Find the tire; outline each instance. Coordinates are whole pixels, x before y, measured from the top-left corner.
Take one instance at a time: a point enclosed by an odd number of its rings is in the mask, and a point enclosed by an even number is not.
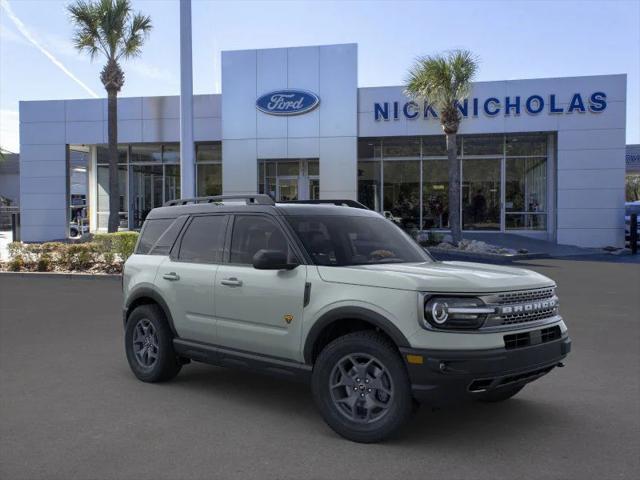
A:
[[[169,327],[163,312],[157,305],[141,305],[133,310],[128,318],[125,331],[125,349],[128,362],[131,369],[137,378],[145,382],[160,382],[169,380],[175,377],[182,368],[178,358],[173,349],[173,335]]]
[[[507,400],[511,398],[517,394],[523,389],[525,385],[519,385],[508,387],[497,388],[497,389],[477,394],[474,396],[475,400],[485,403],[492,403],[501,402]]]
[[[406,369],[395,345],[381,335],[373,331],[360,331],[345,335],[335,340],[323,349],[315,362],[312,378],[312,389],[315,401],[325,421],[336,433],[354,442],[367,443],[379,442],[393,435],[408,421],[413,409],[413,400],[410,383]]]

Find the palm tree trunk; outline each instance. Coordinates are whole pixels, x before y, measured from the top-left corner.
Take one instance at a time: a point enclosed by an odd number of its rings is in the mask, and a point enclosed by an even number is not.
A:
[[[118,231],[119,223],[120,196],[119,185],[118,162],[117,135],[117,90],[113,89],[108,89],[108,139],[109,161],[109,208],[108,231],[110,233]]]
[[[460,211],[460,163],[457,156],[457,133],[446,133],[448,165],[449,189],[449,221],[452,239],[455,245],[462,239]]]

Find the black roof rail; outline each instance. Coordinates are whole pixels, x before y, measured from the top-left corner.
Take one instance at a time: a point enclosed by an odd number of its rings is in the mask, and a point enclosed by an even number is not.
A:
[[[290,204],[330,204],[338,206],[345,206],[353,208],[365,209],[369,210],[369,208],[363,204],[354,200],[346,199],[319,199],[317,200],[296,200],[282,201],[277,203]]]
[[[222,202],[226,200],[245,200],[247,205],[276,205],[272,198],[265,194],[245,195],[240,194],[238,195],[229,195],[207,196],[187,198],[183,198],[172,200],[165,202],[163,206],[177,206],[190,204],[209,203],[215,203]]]

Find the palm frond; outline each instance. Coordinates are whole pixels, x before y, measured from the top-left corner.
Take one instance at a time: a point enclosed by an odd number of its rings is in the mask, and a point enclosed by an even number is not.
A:
[[[441,111],[450,109],[467,97],[470,91],[471,83],[477,71],[478,61],[468,50],[454,50],[443,54],[419,57],[409,71],[406,80],[405,92],[411,97],[425,100]]]
[[[72,38],[74,46],[80,51],[88,53],[92,60],[101,53],[110,61],[116,61],[121,58],[130,58],[140,54],[143,44],[152,28],[150,17],[142,14],[133,12],[130,0],[77,0],[67,7],[71,21],[75,28]]]
[[[150,17],[138,13],[132,17],[129,26],[128,35],[124,39],[122,47],[118,57],[130,58],[139,55],[142,46],[152,28],[152,25]]]

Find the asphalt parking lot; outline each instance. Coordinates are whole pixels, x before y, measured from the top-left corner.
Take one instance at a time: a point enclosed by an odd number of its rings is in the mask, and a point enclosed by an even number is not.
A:
[[[123,353],[120,282],[110,279],[26,278],[0,274],[0,477],[4,479],[189,479],[193,478],[328,479],[400,478],[493,479],[604,479],[639,478],[640,459],[640,264],[558,260],[538,260],[526,265],[557,280],[561,304],[574,343],[567,365],[528,387],[514,399],[502,404],[478,404],[434,411],[423,407],[400,437],[379,445],[361,445],[342,440],[326,426],[316,411],[306,386],[199,364],[186,366],[174,382],[156,385],[142,384],[131,375]]]

